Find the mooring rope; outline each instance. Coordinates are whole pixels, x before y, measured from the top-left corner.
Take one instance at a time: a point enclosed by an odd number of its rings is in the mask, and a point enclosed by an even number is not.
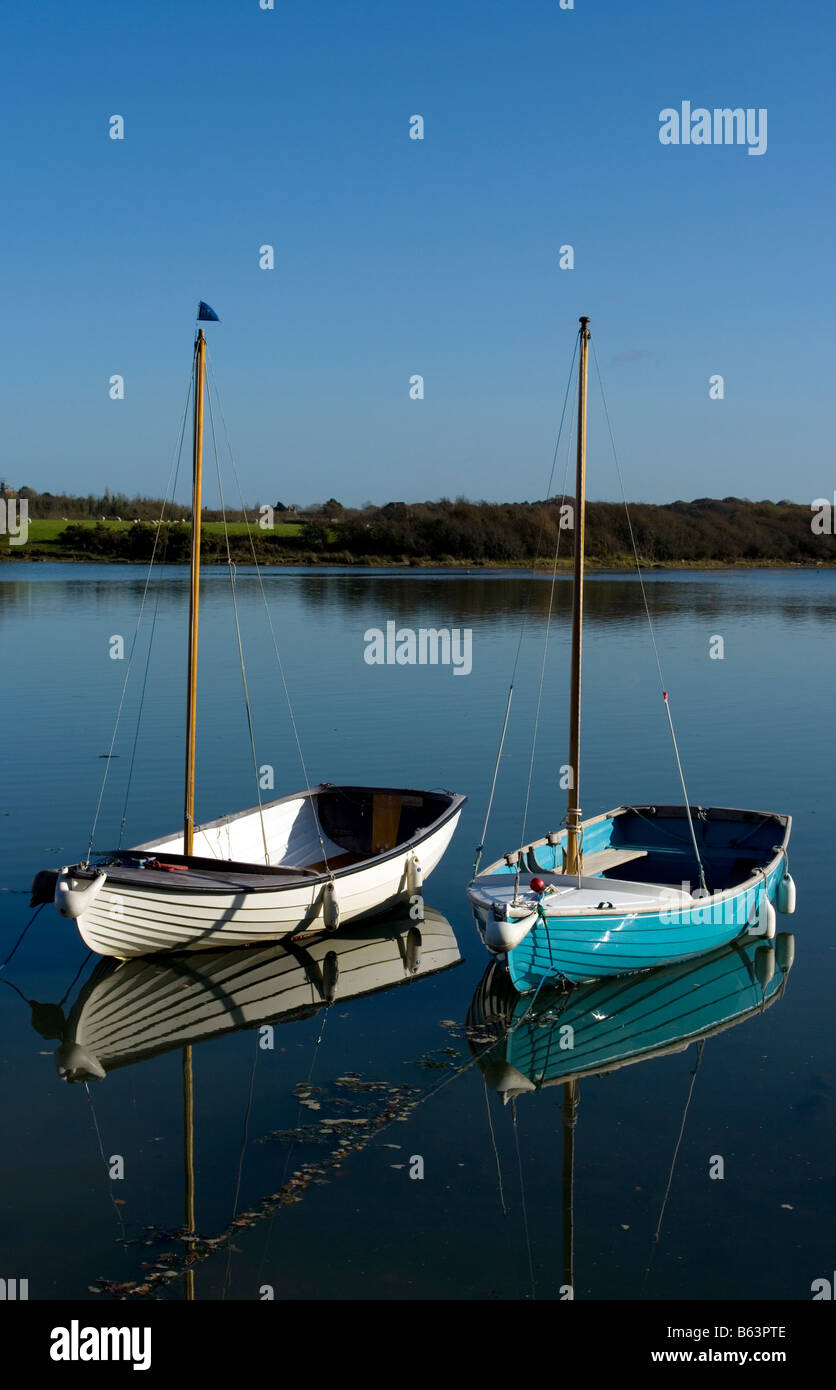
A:
[[[4,970],[19,948],[27,933],[42,909],[47,904],[41,903],[36,909],[33,915],[20,934],[17,939],[14,946],[0,966],[0,970]]]
[[[484,1098],[486,1106],[489,1132],[496,1166],[499,1197],[503,1216],[507,1217],[508,1213],[503,1190],[501,1167],[490,1108],[486,1077],[483,1072],[482,1078]]]

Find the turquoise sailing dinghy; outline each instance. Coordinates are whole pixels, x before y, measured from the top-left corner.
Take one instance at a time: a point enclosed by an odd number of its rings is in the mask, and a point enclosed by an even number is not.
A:
[[[794,911],[794,886],[786,870],[786,850],[791,824],[790,816],[734,809],[689,807],[691,825],[695,826],[707,889],[682,887],[694,876],[694,854],[689,835],[689,817],[684,806],[633,806],[621,808],[581,823],[584,847],[581,874],[564,872],[568,831],[554,833],[489,866],[473,880],[468,891],[489,950],[506,954],[509,973],[518,991],[525,992],[548,980],[579,982],[667,965],[719,948],[741,936],[775,937],[776,910]],[[519,875],[524,868],[533,874],[526,888],[521,887]]]
[[[564,826],[507,854],[478,872],[510,710],[509,694],[486,820],[468,893],[487,948],[505,958],[510,978],[520,993],[547,984],[576,983],[669,965],[718,949],[739,937],[756,936],[772,940],[776,930],[776,911],[795,911],[795,888],[787,867],[791,817],[777,813],[693,806],[688,801],[666,690],[662,692],[684,799],[684,805],[626,805],[584,821],[580,809],[580,710],[584,555],[587,390],[589,318],[580,318],[577,463],[572,632],[572,667],[568,807]]]

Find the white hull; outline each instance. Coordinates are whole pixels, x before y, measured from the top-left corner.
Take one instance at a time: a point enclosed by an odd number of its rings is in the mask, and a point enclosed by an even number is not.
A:
[[[323,912],[326,885],[332,881],[339,909],[339,925],[391,907],[410,892],[410,861],[417,856],[424,878],[433,871],[448,847],[460,815],[460,806],[435,826],[367,862],[271,888],[233,887],[227,890],[194,892],[180,887],[172,871],[169,883],[144,886],[108,878],[76,920],[85,944],[97,954],[126,958],[162,951],[194,950],[272,942],[305,931],[327,929]],[[310,796],[306,792],[263,809],[271,864],[304,863],[307,855],[320,854],[319,840],[311,838]],[[217,860],[217,877],[224,877],[218,849],[236,860],[247,857],[258,867],[256,845],[262,841],[258,811],[195,829],[195,853],[211,850]],[[175,837],[136,848],[160,856],[179,853],[183,838]],[[340,856],[341,845],[326,839],[326,852],[336,861]]]

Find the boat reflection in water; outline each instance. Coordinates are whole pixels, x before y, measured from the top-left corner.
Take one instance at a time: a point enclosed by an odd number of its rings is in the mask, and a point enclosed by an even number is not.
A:
[[[705,1042],[710,1037],[754,1017],[782,997],[795,954],[794,936],[783,932],[770,941],[739,940],[708,955],[654,971],[590,982],[563,992],[542,990],[534,999],[519,996],[505,967],[496,960],[489,966],[471,1003],[467,1020],[469,1044],[488,1086],[514,1108],[517,1098],[551,1086],[563,1086],[562,1204],[563,1208],[563,1298],[575,1297],[574,1240],[574,1142],[582,1078],[604,1074],[628,1065],[683,1051],[696,1042],[697,1050],[680,1131],[681,1137]],[[664,1204],[654,1238],[658,1240]],[[678,1148],[671,1163],[671,1178]]]
[[[56,1059],[60,1076],[69,1083],[104,1077],[108,1071],[182,1047],[268,1023],[285,1023],[312,1016],[332,1003],[381,991],[455,966],[462,960],[451,924],[437,911],[424,905],[422,921],[412,921],[408,914],[344,928],[332,936],[318,935],[304,943],[137,958],[124,962],[102,960],[83,986],[64,1024]]]
[[[195,1299],[195,1264],[231,1242],[240,1227],[277,1209],[292,1187],[295,1202],[301,1189],[296,1175],[242,1217],[237,1204],[228,1228],[210,1239],[199,1233],[196,1222],[195,1103],[192,1045],[241,1031],[310,1018],[330,1006],[413,982],[463,962],[452,927],[441,913],[422,903],[420,920],[413,920],[411,911],[345,927],[330,936],[321,932],[279,945],[161,955],[98,963],[66,1016],[61,1006],[30,1001],[33,1025],[44,1038],[61,1038],[55,1057],[60,1076],[69,1083],[102,1079],[111,1071],[179,1049],[182,1053],[184,1220],[179,1232],[165,1236],[181,1254],[171,1262],[128,1284],[99,1279],[99,1293],[158,1295],[170,1279],[182,1278],[185,1300]],[[370,1126],[363,1136],[342,1143],[341,1154],[363,1145],[374,1131]],[[342,1133],[338,1125],[327,1134],[333,1140]]]
[[[474,1052],[486,1054],[482,1069],[490,1086],[507,1101],[514,1096],[677,1051],[747,1019],[781,996],[794,958],[794,937],[780,933],[773,943],[740,942],[675,966],[578,986],[564,993],[542,991],[534,1003],[516,993],[504,967],[491,963],[469,1008],[468,1025],[482,1037],[492,1033],[491,1043],[471,1044]],[[505,1047],[497,1050],[495,1038],[505,1035]]]

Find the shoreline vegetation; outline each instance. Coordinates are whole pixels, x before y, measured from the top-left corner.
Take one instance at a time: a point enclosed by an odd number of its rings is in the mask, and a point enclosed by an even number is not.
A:
[[[260,565],[476,569],[528,568],[549,573],[555,565],[559,573],[571,569],[573,553],[572,498],[552,498],[542,502],[502,503],[470,502],[463,499],[345,509],[334,498],[320,507],[253,506],[248,523],[240,511],[226,513],[230,555],[236,565],[253,564],[253,549]],[[806,568],[836,566],[836,538],[820,526],[813,530],[814,508],[791,502],[754,501],[729,497],[662,504],[631,503],[630,518],[641,565],[647,569]],[[2,489],[7,525],[0,535],[0,560],[147,564],[156,548],[157,563],[188,565],[191,534],[190,509],[169,504],[161,524],[162,500],[116,496],[77,498]],[[586,509],[586,563],[590,570],[626,570],[635,568],[627,516],[621,503],[589,502]],[[201,561],[207,564],[228,563],[222,514],[206,509],[202,521]],[[14,544],[13,509],[25,499],[28,510],[28,539]]]

